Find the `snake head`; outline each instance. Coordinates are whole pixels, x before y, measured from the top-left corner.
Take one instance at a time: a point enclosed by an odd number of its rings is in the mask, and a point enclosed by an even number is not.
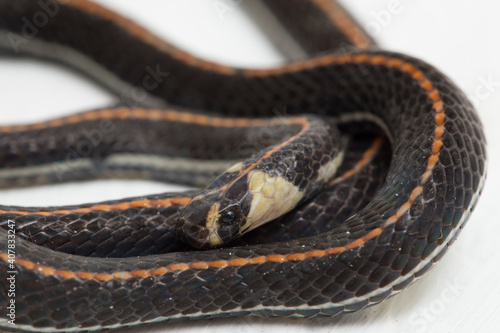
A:
[[[180,214],[178,218],[177,233],[183,241],[197,248],[211,248],[223,245],[251,230],[280,216],[296,206],[304,194],[297,187],[286,181],[284,177],[277,175],[271,176],[264,171],[252,170],[244,174],[230,175],[223,175],[192,199]]]
[[[291,210],[326,184],[336,171],[342,159],[343,154],[340,148],[334,148],[333,142],[340,142],[340,133],[331,131],[328,125],[317,120],[302,119],[303,131],[279,144],[270,147],[244,161],[234,164],[189,202],[179,216],[178,233],[184,241],[197,248],[207,248],[220,246],[226,244],[235,238],[283,215]],[[302,149],[306,143],[314,145],[314,149]]]
[[[226,244],[239,235],[240,231],[240,226],[245,223],[246,219],[245,215],[242,211],[240,203],[225,199],[220,199],[220,193],[217,191],[204,190],[191,200],[191,201],[180,214],[178,218],[177,232],[181,239],[192,246],[198,248],[212,248]]]

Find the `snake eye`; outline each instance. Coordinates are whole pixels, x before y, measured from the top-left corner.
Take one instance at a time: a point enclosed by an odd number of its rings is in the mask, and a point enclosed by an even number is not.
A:
[[[221,225],[226,226],[233,225],[236,221],[236,217],[234,211],[228,209],[220,213],[219,221]]]

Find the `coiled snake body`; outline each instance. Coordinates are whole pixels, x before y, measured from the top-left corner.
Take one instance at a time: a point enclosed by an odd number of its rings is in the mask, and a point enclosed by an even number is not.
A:
[[[476,203],[485,178],[485,143],[482,127],[470,102],[449,79],[431,66],[409,56],[378,50],[337,4],[329,1],[267,1],[270,7],[308,53],[338,50],[270,69],[238,69],[201,60],[167,44],[134,23],[87,0],[52,1],[0,0],[0,46],[85,67],[88,73],[119,93],[126,87],[142,87],[147,93],[146,105],[101,109],[35,124],[0,127],[1,162],[0,181],[3,187],[59,181],[53,166],[71,166],[64,176],[69,180],[109,176],[143,176],[192,184],[204,183],[239,158],[253,158],[253,164],[241,164],[215,184],[236,177],[242,187],[255,193],[280,192],[283,198],[302,204],[271,224],[241,240],[241,245],[203,251],[184,248],[174,234],[178,213],[196,193],[166,194],[70,207],[44,208],[0,207],[0,264],[1,309],[15,303],[15,327],[7,317],[0,319],[1,328],[40,331],[71,331],[121,327],[161,321],[250,315],[301,317],[331,316],[372,306],[401,291],[439,261],[464,225]],[[318,114],[340,125],[344,137],[351,132],[348,147],[358,151],[347,154],[335,180],[326,179],[325,165],[332,169],[335,158],[325,157],[318,147],[333,149],[315,138],[301,136],[316,125],[298,114]],[[298,156],[292,173],[267,168],[278,154],[287,155],[289,151]],[[364,122],[374,123],[385,132],[392,144],[392,153],[381,147],[382,139],[359,134],[362,129],[375,130]],[[26,36],[26,21],[42,12],[48,17],[35,35]],[[258,143],[268,129],[279,143],[256,159],[255,151],[270,142]],[[308,202],[300,192],[309,185],[306,173],[326,182],[312,191]],[[94,143],[87,154],[68,155],[68,147],[76,149],[81,142]],[[236,212],[243,214],[261,209],[251,198],[249,206]],[[15,274],[15,297],[9,296],[10,275]],[[276,120],[275,110],[285,110],[291,116]],[[260,171],[247,179],[240,170]],[[272,158],[265,168],[257,169],[266,158]],[[293,135],[286,132],[289,125],[296,127]],[[310,26],[309,14],[319,24]],[[367,186],[361,185],[364,179],[372,180]],[[276,230],[287,232],[275,238]]]

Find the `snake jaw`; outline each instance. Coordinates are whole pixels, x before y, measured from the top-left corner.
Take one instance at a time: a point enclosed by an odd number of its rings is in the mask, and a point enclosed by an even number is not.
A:
[[[185,219],[179,218],[178,226],[177,231],[178,236],[185,242],[195,247],[203,248],[207,247],[208,241],[208,237],[212,232],[208,228],[198,225],[188,223]]]

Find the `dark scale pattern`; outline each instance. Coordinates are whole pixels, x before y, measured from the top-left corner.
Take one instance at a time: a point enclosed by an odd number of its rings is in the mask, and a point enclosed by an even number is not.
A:
[[[309,128],[296,138],[268,157],[263,159],[254,169],[258,171],[265,171],[268,175],[272,177],[276,176],[283,177],[289,182],[297,186],[299,190],[305,192],[305,197],[308,198],[310,194],[315,192],[324,185],[324,181],[318,179],[321,167],[326,167],[343,149],[339,133],[335,128],[328,126],[325,122],[313,117],[308,117]]]
[[[147,208],[130,208],[125,210],[99,211],[48,216],[32,215],[26,215],[22,216],[10,213],[0,214],[0,227],[8,229],[8,220],[15,221],[16,235],[37,245],[42,246],[65,253],[86,256],[109,257],[127,257],[185,250],[186,246],[177,239],[175,230],[179,211],[184,205],[176,205],[172,206]],[[110,205],[128,202],[148,200],[152,201],[178,197],[178,195],[172,193],[145,197],[123,199],[119,201],[103,202],[98,205]],[[34,212],[39,211],[70,210],[89,207],[94,205],[82,205],[78,206],[55,207],[40,209],[33,208],[29,209],[17,207],[0,207],[1,210],[15,211],[20,209]],[[195,192],[185,192],[185,197],[192,197]]]
[[[252,224],[258,226],[280,215],[279,209],[284,212],[294,208],[299,201],[303,202],[324,187],[337,167],[333,164],[339,164],[342,157],[343,145],[338,131],[320,118],[308,116],[299,118],[283,118],[280,122],[293,124],[299,121],[301,125],[300,131],[293,132],[279,144],[263,149],[259,153],[229,169],[200,192],[179,214],[178,235],[184,242],[197,248],[212,248],[227,244],[245,232],[244,226],[248,225],[247,217],[253,218]],[[294,186],[300,197],[295,199],[290,194],[288,199],[279,196],[275,193],[286,192],[276,188],[278,180],[283,180],[282,186]],[[257,213],[250,217],[255,201],[260,203],[261,199],[269,203],[265,209],[267,217],[259,219],[262,214]],[[273,195],[264,191],[264,184],[272,186]],[[279,208],[287,200],[297,201],[288,204],[289,209]],[[271,177],[274,181],[265,181],[265,177]],[[215,234],[218,242],[212,241]],[[214,215],[214,206],[217,211]]]
[[[175,239],[176,214],[184,206],[174,206],[161,209],[135,209],[124,212],[97,212],[81,214],[71,214],[60,217],[19,216],[4,214],[0,225],[6,228],[8,219],[12,217],[16,224],[16,231],[18,235],[38,245],[71,254],[105,257],[125,257],[190,249]],[[380,165],[388,162],[388,155],[384,153],[362,171],[346,181],[335,185],[321,192],[316,199],[278,220],[258,229],[240,241],[236,241],[234,245],[245,243],[267,242],[302,238],[330,230],[339,225],[348,217],[368,203],[384,179],[386,167]],[[353,139],[347,150],[347,155],[338,175],[342,174],[352,168],[372,142],[368,138],[358,137]],[[123,201],[133,201],[167,199],[174,194],[141,198],[131,198]],[[57,210],[77,208],[76,207],[53,207]],[[15,210],[20,208],[12,207],[3,207],[3,209]],[[193,194],[182,193],[187,197]],[[160,238],[153,240],[156,235]]]
[[[304,50],[308,54],[317,54],[329,50],[335,50],[338,52],[347,52],[355,49],[350,39],[341,31],[331,23],[331,19],[328,14],[324,12],[315,4],[311,1],[291,0],[266,0],[264,3],[280,21]],[[343,10],[337,2],[334,6],[343,11]],[[374,42],[363,36],[373,46]],[[358,41],[361,38],[357,36]],[[349,15],[347,12],[343,14]]]
[[[366,52],[364,62],[354,56],[337,63],[329,56],[315,59],[315,66],[306,63],[301,70],[251,76],[252,72],[238,71],[231,75],[207,71],[180,61],[138,38],[108,19],[73,7],[61,5],[58,13],[37,35],[38,39],[68,46],[89,57],[133,86],[141,86],[146,66],[159,64],[162,70],[170,73],[169,77],[151,93],[175,105],[231,116],[265,117],[274,116],[273,110],[286,110],[289,115],[311,113],[337,117],[364,111],[376,116],[386,125],[393,140],[392,157],[383,185],[378,189],[364,190],[356,183],[353,191],[370,192],[375,196],[367,203],[358,198],[359,211],[342,223],[326,223],[325,232],[310,237],[217,250],[182,252],[127,258],[101,258],[73,256],[19,240],[16,249],[18,275],[16,300],[17,314],[16,323],[39,329],[98,328],[115,324],[128,325],[160,319],[167,321],[244,315],[305,317],[330,316],[358,310],[380,302],[398,292],[430,269],[443,255],[463,227],[476,202],[485,177],[485,141],[481,125],[472,106],[456,86],[439,71],[419,60],[403,55],[376,50]],[[437,125],[436,108],[430,98],[436,94],[422,88],[407,68],[414,68],[422,73],[439,94],[444,113],[444,127],[439,157],[421,191],[411,202],[411,207],[392,223],[387,223],[409,199],[413,190],[421,184],[433,147]],[[29,0],[0,0],[0,28],[19,33],[23,27],[22,17],[31,17],[40,10],[38,2]],[[7,165],[16,165],[18,157],[30,164],[64,157],[64,149],[44,150],[41,144],[37,146],[42,155],[22,153],[14,143],[1,142],[6,152],[2,159]],[[62,231],[69,239],[73,228],[78,228],[84,217],[68,216],[48,223],[47,230]],[[331,216],[328,205],[321,211],[310,211],[321,194],[305,205],[296,218],[298,224],[306,216]],[[124,215],[132,221],[140,213],[151,217],[154,212],[131,210],[96,217],[90,224]],[[6,272],[9,268],[3,254],[0,275],[0,290],[8,290]],[[148,144],[148,133],[135,140],[116,141],[131,149],[140,142]],[[110,234],[100,229],[93,236],[106,249]],[[27,229],[34,216],[2,216],[15,219]],[[0,307],[6,308],[7,298],[4,292],[0,294]],[[408,65],[388,65],[390,57]],[[0,253],[7,253],[7,243],[1,242]],[[96,160],[102,158],[103,151],[91,156]],[[0,237],[8,237],[2,227]],[[335,250],[326,255],[320,250]],[[220,148],[231,146],[227,140]],[[129,50],[118,55],[117,50]],[[362,246],[355,246],[361,239]]]
[[[373,161],[355,175],[324,189],[311,200],[301,205],[291,212],[274,221],[256,229],[242,238],[235,241],[230,245],[245,245],[275,241],[285,241],[313,236],[333,229],[339,226],[371,201],[384,181],[390,160],[390,151],[386,146],[383,151],[376,155]],[[345,160],[336,174],[339,176],[352,169],[372,142],[372,137],[366,134],[353,137],[346,149]]]
[[[225,161],[225,167],[231,166],[231,161],[241,160],[255,154],[270,145],[276,144],[295,131],[298,126],[285,126],[281,123],[271,126],[230,127],[223,131],[216,130],[219,127],[198,125],[179,122],[138,119],[100,119],[44,129],[19,131],[3,134],[0,143],[0,165],[6,169],[50,165],[47,173],[24,177],[4,175],[0,176],[0,187],[8,187],[80,180],[87,180],[92,178],[125,177],[129,178],[146,177],[161,181],[181,183],[192,185],[206,185],[214,176],[223,171],[224,167],[199,175],[193,175],[194,171],[179,167],[173,171],[143,164],[110,164],[107,160],[117,154],[141,155],[198,161]],[[93,162],[89,165],[73,164],[88,159]],[[142,133],[131,138],[129,133]]]

